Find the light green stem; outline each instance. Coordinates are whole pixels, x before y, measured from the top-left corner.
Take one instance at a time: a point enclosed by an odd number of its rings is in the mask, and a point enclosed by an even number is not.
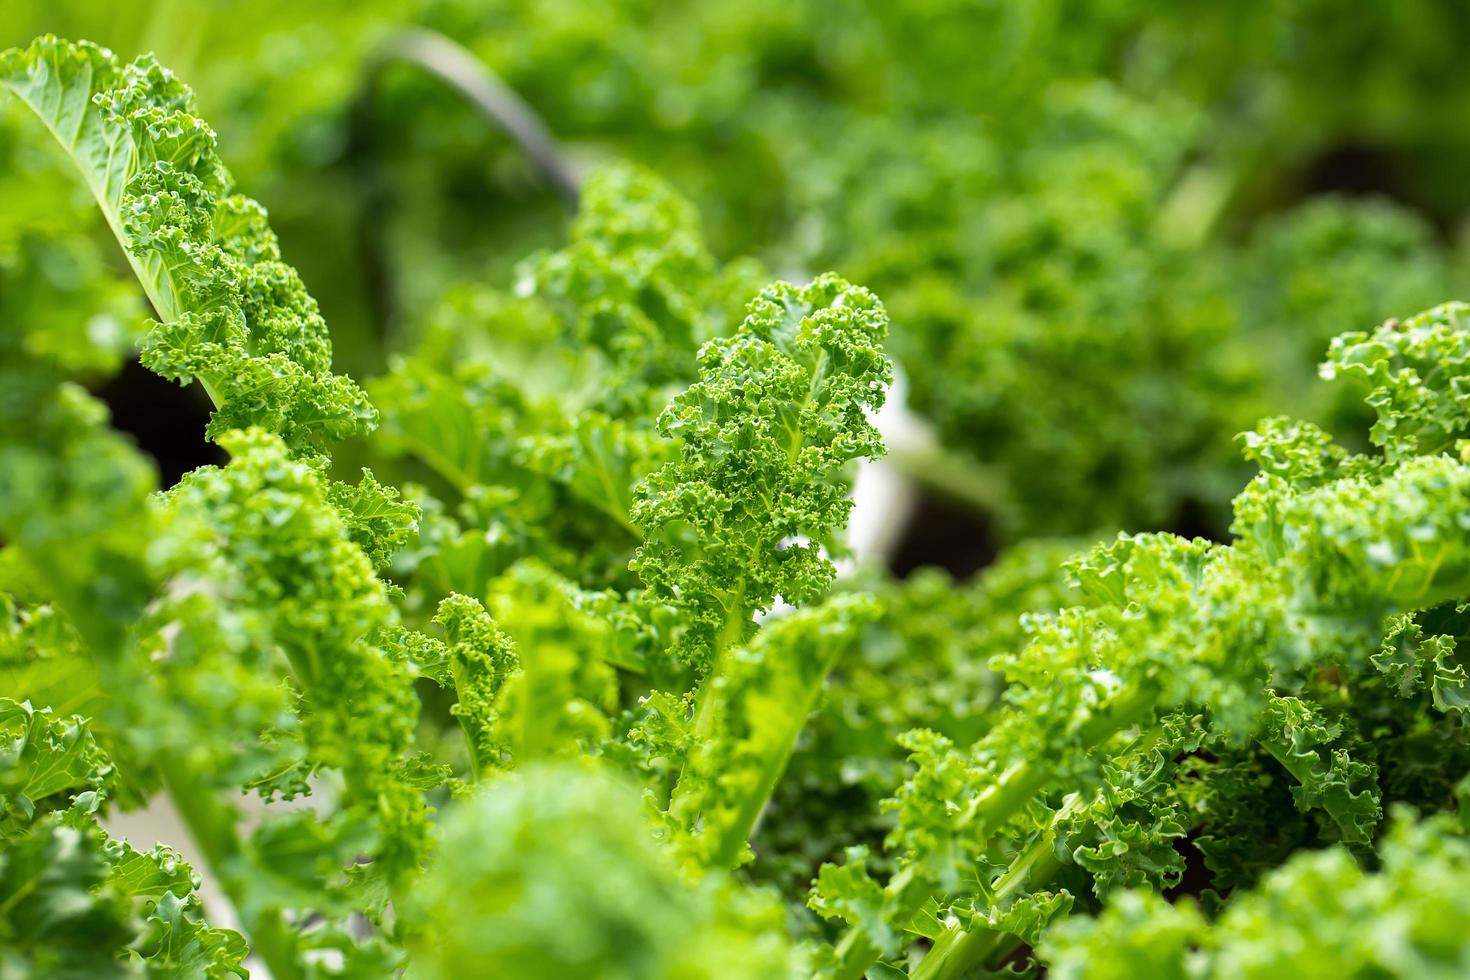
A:
[[[907,448],[900,446],[890,449],[883,462],[920,486],[978,513],[985,514],[992,513],[1000,507],[1005,498],[1004,481],[995,471],[965,456],[935,446],[927,448]]]
[[[199,778],[177,754],[162,753],[158,764],[163,776],[165,788],[185,826],[234,907],[249,938],[252,951],[266,966],[274,980],[298,980],[305,976],[294,952],[294,931],[279,908],[257,910],[245,899],[244,888],[240,883],[238,866],[243,861],[236,827],[237,813],[232,807],[222,804],[207,780]]]

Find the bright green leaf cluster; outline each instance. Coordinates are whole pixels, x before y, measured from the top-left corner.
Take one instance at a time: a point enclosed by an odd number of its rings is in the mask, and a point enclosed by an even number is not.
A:
[[[1049,934],[1042,951],[1058,977],[1260,978],[1290,976],[1459,977],[1470,965],[1465,926],[1470,917],[1465,888],[1470,870],[1470,847],[1453,826],[1442,819],[1418,823],[1404,816],[1392,829],[1383,844],[1381,869],[1366,871],[1340,848],[1301,855],[1266,876],[1258,888],[1236,897],[1216,921],[1208,923],[1193,904],[1169,905],[1152,892],[1123,893],[1097,920],[1075,920]]]
[[[652,473],[640,484],[630,517],[645,535],[633,565],[653,596],[686,609],[690,622],[680,646],[684,659],[703,664],[724,646],[750,636],[755,612],[767,610],[778,596],[799,606],[828,589],[835,570],[824,553],[845,526],[851,504],[841,477],[848,462],[881,456],[882,441],[865,414],[882,406],[892,367],[880,347],[887,330],[887,315],[873,294],[828,275],[800,288],[779,282],[757,297],[735,337],[708,342],[699,352],[700,378],[659,415],[659,432],[681,443],[680,457]]]
[[[8,51],[0,65],[0,84],[28,105],[71,157],[134,266],[160,321],[144,341],[145,363],[160,374],[185,383],[199,377],[218,404],[211,435],[258,424],[298,445],[357,434],[376,419],[362,392],[350,380],[331,373],[331,348],[324,321],[294,270],[281,261],[278,244],[258,203],[233,193],[232,181],[217,153],[214,132],[193,113],[193,93],[150,57],[126,66],[104,48],[44,36],[24,51]]]
[[[8,899],[0,904],[0,968],[19,976],[154,976],[245,977],[246,941],[234,932],[211,928],[202,921],[196,874],[176,853],[161,845],[144,852],[106,834],[96,820],[117,777],[113,766],[97,744],[84,718],[59,718],[50,710],[0,697],[0,784],[5,792],[4,813],[0,820],[0,885]]]
[[[1273,422],[1247,440],[1249,451],[1269,467],[1237,500],[1237,542],[1221,545],[1163,535],[1125,535],[1078,558],[1071,569],[1090,603],[1031,621],[1028,644],[991,662],[1011,682],[990,729],[967,751],[923,730],[906,737],[917,769],[893,799],[897,822],[887,841],[899,857],[876,912],[884,928],[874,929],[871,914],[853,925],[829,955],[829,976],[855,977],[876,959],[900,954],[899,934],[929,901],[960,922],[964,936],[937,945],[913,975],[950,976],[985,942],[989,931],[963,926],[964,910],[975,903],[995,909],[982,874],[978,888],[968,870],[1022,852],[1018,843],[1076,787],[1113,783],[1101,760],[1150,742],[1173,713],[1200,714],[1195,744],[1232,753],[1246,740],[1257,742],[1291,780],[1295,809],[1324,814],[1324,839],[1364,844],[1373,839],[1384,789],[1373,762],[1361,758],[1375,729],[1377,669],[1387,668],[1409,698],[1417,692],[1418,656],[1381,652],[1385,618],[1454,603],[1470,589],[1463,515],[1470,506],[1470,470],[1451,456],[1413,454],[1418,442],[1376,458],[1352,457],[1327,443],[1317,431]],[[1438,414],[1457,384],[1451,370],[1417,373],[1410,369],[1370,374],[1369,403],[1397,427]],[[1177,778],[1158,783],[1161,796],[1147,804],[1165,824],[1142,823],[1138,843],[1178,837],[1195,821],[1209,835],[1210,801],[1202,797],[1192,813],[1167,799]],[[1441,348],[1452,343],[1448,315],[1437,311],[1415,321],[1425,330],[1401,332],[1392,324],[1377,335],[1383,358],[1421,351],[1427,332]],[[1068,862],[1089,870],[1104,895],[1112,872],[1095,861],[1128,839],[1126,833],[1104,849],[1074,849]],[[1455,677],[1440,640],[1427,658]],[[1167,885],[1171,861],[1152,867],[1153,881]],[[1353,716],[1352,690],[1365,687],[1362,716]],[[1410,403],[1393,397],[1408,382],[1421,394]],[[1446,422],[1436,448],[1455,436],[1456,423]]]
[[[167,488],[84,386],[117,365],[133,334],[106,327],[128,302],[99,266],[79,285],[57,272],[91,251],[32,215],[0,227],[0,284],[41,277],[0,296],[0,317],[30,317],[0,347],[0,884],[0,974],[230,976],[251,953],[281,980],[329,975],[960,978],[1024,963],[1032,949],[1056,972],[1182,975],[1462,972],[1464,809],[1469,480],[1460,304],[1337,339],[1325,373],[1367,387],[1370,452],[1328,431],[1363,414],[1335,395],[1321,424],[1271,417],[1239,440],[1257,475],[1235,499],[1232,540],[1128,532],[1087,549],[1042,542],[1011,550],[971,584],[930,571],[898,583],[869,568],[839,579],[853,465],[885,451],[872,417],[888,397],[887,307],[836,273],[755,290],[750,262],[716,263],[688,202],[647,170],[613,165],[590,175],[565,245],[522,262],[511,291],[466,281],[389,331],[402,348],[373,388],[386,422],[333,366],[324,322],[254,203],[238,196],[187,89],[149,57],[125,65],[100,48],[46,38],[0,57],[0,85],[49,130],[109,222],[160,321],[140,344],[145,363],[174,380],[199,379],[217,407],[209,433],[231,457]],[[993,451],[997,465],[934,485],[989,487],[999,533],[1157,518],[1224,499],[1228,439],[1268,374],[1238,330],[1245,308],[1268,336],[1288,310],[1303,334],[1270,345],[1282,373],[1365,308],[1439,286],[1438,248],[1395,211],[1341,203],[1300,210],[1235,244],[1205,247],[1231,195],[1227,162],[1199,155],[1201,120],[1188,95],[1148,100],[1123,80],[1077,81],[1101,55],[1063,26],[1115,30],[1105,15],[1043,4],[1035,23],[918,2],[833,20],[762,2],[709,23],[708,62],[657,99],[661,132],[688,133],[701,112],[734,158],[803,167],[779,191],[805,222],[782,265],[838,255],[891,291],[917,400],[952,444]],[[244,935],[206,924],[194,872],[165,846],[144,852],[108,833],[110,815],[157,797],[176,812]],[[592,67],[626,72],[603,111],[646,126],[646,109],[619,101],[652,77],[599,22],[551,29]],[[1031,63],[984,66],[997,102],[932,99],[970,61],[975,24],[1006,26]],[[1000,104],[1035,112],[1035,126],[954,127],[954,116]],[[922,24],[921,62],[898,72],[887,31]],[[1197,906],[1154,897],[1177,888],[1215,889]],[[823,111],[838,90],[867,107],[856,115]],[[807,94],[745,105],[775,84]],[[925,109],[911,131],[884,108]],[[446,278],[429,268],[416,298]],[[728,62],[723,44],[761,54]]]

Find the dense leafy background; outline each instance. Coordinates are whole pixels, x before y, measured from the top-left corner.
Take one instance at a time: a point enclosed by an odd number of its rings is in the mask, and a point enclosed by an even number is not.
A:
[[[565,212],[508,141],[432,79],[404,66],[386,70],[368,111],[359,100],[370,56],[405,21],[440,29],[466,45],[527,99],[578,162],[625,156],[649,165],[696,203],[715,255],[758,254],[779,274],[834,268],[883,295],[898,325],[894,351],[912,381],[912,400],[957,458],[980,466],[948,484],[994,522],[993,537],[1174,526],[1223,534],[1227,502],[1243,475],[1228,440],[1263,414],[1287,411],[1330,422],[1353,403],[1325,404],[1304,380],[1332,335],[1445,300],[1466,273],[1458,245],[1466,198],[1454,164],[1467,151],[1455,120],[1470,100],[1455,54],[1470,25],[1458,5],[1417,1],[1389,13],[1336,17],[1331,4],[1196,5],[1169,14],[1126,3],[832,5],[817,2],[695,5],[396,2],[345,5],[123,5],[104,15],[91,4],[15,6],[5,43],[22,43],[43,30],[95,39],[127,57],[151,49],[201,93],[201,112],[222,135],[224,156],[263,202],[329,316],[341,367],[356,375],[380,371],[397,337],[416,335],[448,283],[507,284],[514,261],[560,238]]]
[[[1345,13],[1334,3],[1147,4],[468,2],[98,4],[16,0],[0,29],[0,49],[49,31],[116,51],[43,46],[1,65],[0,228],[0,875],[24,901],[0,904],[0,975],[226,975],[246,949],[277,976],[457,974],[468,959],[489,975],[714,976],[971,976],[1039,954],[1061,976],[1464,975],[1466,695],[1466,309],[1433,305],[1465,293],[1470,12],[1429,0]],[[573,208],[491,122],[417,66],[381,59],[413,24],[441,32],[496,72],[544,120],[582,184]],[[921,499],[892,553],[853,568],[844,558],[852,461],[885,454]],[[172,851],[111,835],[109,819],[162,791],[181,812],[220,901],[204,910],[195,873]],[[932,438],[884,439],[870,422],[896,375]]]

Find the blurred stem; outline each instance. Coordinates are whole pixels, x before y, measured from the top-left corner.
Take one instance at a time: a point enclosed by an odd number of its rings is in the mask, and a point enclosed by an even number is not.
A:
[[[537,171],[559,194],[572,210],[576,209],[580,190],[578,181],[551,133],[530,106],[494,72],[462,45],[441,34],[427,29],[415,28],[392,36],[370,63],[366,86],[369,98],[380,82],[381,75],[390,64],[399,63],[413,66],[438,79],[461,96],[485,118],[510,137],[525,154]]]
[[[1166,242],[1177,247],[1191,249],[1198,248],[1213,236],[1229,206],[1238,193],[1239,173],[1211,163],[1200,163],[1185,171],[1161,205],[1155,220],[1155,227],[1159,237]]]
[[[739,644],[743,639],[745,628],[752,618],[753,612],[745,603],[745,582],[743,578],[739,588],[727,607],[726,617],[721,631],[716,638],[709,668],[697,691],[692,718],[693,733],[697,741],[702,742],[709,740],[715,732],[719,718],[719,700],[713,689],[716,683],[715,679],[721,674],[727,651]]]
[[[726,656],[726,651],[738,644],[743,637],[745,626],[755,614],[745,603],[745,582],[743,578],[736,593],[728,600],[725,619],[721,630],[714,642],[714,648],[707,671],[698,683],[690,718],[691,730],[696,744],[707,744],[717,730],[723,705],[716,689]],[[692,761],[686,761],[668,791],[668,800],[670,804],[680,796],[681,787],[692,766]]]
[[[534,110],[495,73],[460,43],[429,29],[413,28],[392,35],[370,60],[349,118],[349,158],[356,161],[361,188],[357,235],[366,279],[371,284],[373,312],[385,347],[393,337],[399,314],[385,232],[392,201],[378,164],[382,145],[377,134],[377,97],[385,73],[394,65],[410,66],[434,78],[461,96],[482,118],[511,138],[545,182],[554,188],[570,212],[576,213],[581,185],[560,146]]]
[[[891,466],[908,479],[929,491],[979,513],[990,514],[998,510],[1004,499],[1004,483],[997,471],[965,456],[945,449],[936,444],[920,446],[894,446],[882,462]]]
[[[296,980],[304,976],[293,952],[293,931],[279,909],[256,910],[245,898],[234,867],[242,860],[234,809],[220,803],[216,793],[206,780],[200,779],[178,755],[162,752],[158,762],[166,790],[190,835],[234,907],[246,932],[253,955],[258,956],[274,980]]]

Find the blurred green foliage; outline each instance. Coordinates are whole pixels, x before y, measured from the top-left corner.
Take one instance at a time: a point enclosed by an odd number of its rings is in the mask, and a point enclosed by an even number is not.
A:
[[[894,320],[893,345],[916,408],[932,420],[953,460],[977,470],[969,503],[999,522],[1002,538],[1113,527],[1179,527],[1223,534],[1229,498],[1245,472],[1228,443],[1262,414],[1288,409],[1345,432],[1358,420],[1353,407],[1303,393],[1302,368],[1321,359],[1329,337],[1444,300],[1467,279],[1460,227],[1470,198],[1456,165],[1470,154],[1470,136],[1455,121],[1470,112],[1470,86],[1456,58],[1470,31],[1470,11],[1455,3],[1419,0],[1346,16],[1331,2],[1154,5],[1129,2],[774,2],[689,4],[410,0],[315,4],[213,2],[118,5],[12,2],[0,44],[21,43],[40,31],[95,38],[126,56],[152,49],[201,92],[201,111],[221,131],[224,157],[270,209],[287,251],[323,303],[343,370],[372,374],[421,331],[448,285],[505,288],[518,257],[560,239],[564,211],[510,142],[435,80],[408,65],[389,65],[368,89],[376,51],[407,24],[428,26],[463,44],[525,98],[579,164],[620,156],[650,165],[698,205],[715,255],[755,254],[780,273],[834,268],[883,295]]]

